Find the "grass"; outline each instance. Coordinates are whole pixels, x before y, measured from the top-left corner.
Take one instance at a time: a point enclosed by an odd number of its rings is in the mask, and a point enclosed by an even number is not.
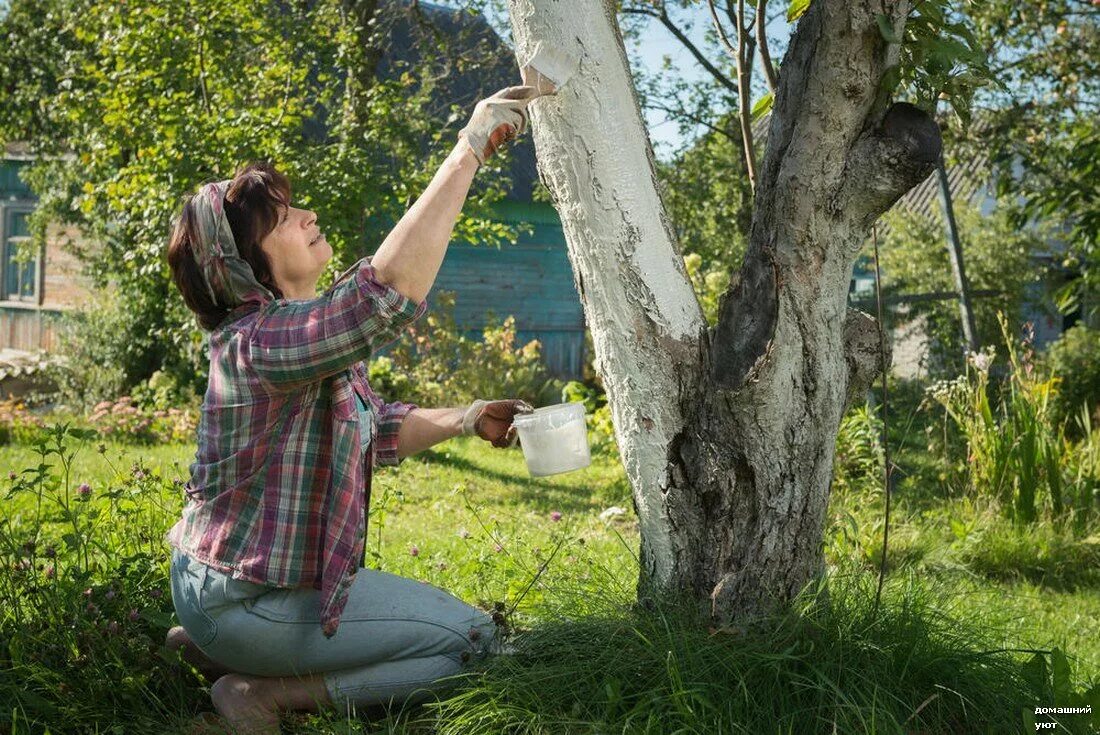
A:
[[[520,452],[492,450],[476,440],[458,439],[378,473],[374,486],[369,551],[374,566],[436,584],[477,605],[506,604],[513,626],[525,629],[519,656],[495,659],[453,698],[435,706],[381,715],[370,724],[304,716],[289,724],[293,732],[548,732],[1009,732],[1027,729],[1022,709],[1062,704],[1093,684],[1100,673],[1100,588],[1095,572],[1094,539],[1074,541],[1050,526],[1021,530],[929,484],[937,469],[909,443],[926,481],[899,484],[891,554],[891,576],[882,613],[873,621],[869,614],[881,529],[881,502],[873,493],[837,495],[831,504],[826,553],[831,566],[829,605],[810,590],[792,613],[753,630],[713,635],[681,608],[633,609],[638,533],[627,484],[618,461],[601,456],[586,470],[550,478],[528,478]],[[23,596],[5,602],[0,655],[0,730],[23,731],[173,732],[208,703],[205,679],[157,646],[172,621],[167,591],[167,551],[159,539],[180,508],[170,479],[185,476],[194,446],[129,447],[110,443],[101,455],[89,441],[73,457],[68,486],[87,481],[93,494],[80,513],[98,509],[86,532],[103,543],[86,569],[73,562],[62,517],[49,518],[47,537],[31,538],[41,512],[32,493],[16,493],[5,504],[0,592]],[[0,468],[36,468],[40,459],[30,447],[2,446]],[[57,578],[44,581],[44,548],[52,543],[59,552]],[[1060,729],[1086,733],[1086,721],[1067,717]],[[599,513],[613,504],[628,509],[624,515],[601,521]],[[1057,654],[999,649],[1067,650],[1065,677]],[[18,558],[30,561],[33,571],[12,569]],[[30,539],[37,543],[31,558],[20,548]],[[59,456],[48,457],[62,483]]]

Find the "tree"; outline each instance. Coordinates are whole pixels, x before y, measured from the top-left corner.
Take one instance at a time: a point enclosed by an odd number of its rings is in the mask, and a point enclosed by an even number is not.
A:
[[[766,153],[760,162],[750,238],[743,264],[721,304],[717,326],[708,330],[687,276],[655,184],[654,161],[631,82],[612,4],[509,2],[518,56],[525,57],[537,40],[554,44],[579,58],[579,72],[557,96],[534,104],[532,120],[540,171],[561,214],[577,286],[593,336],[597,366],[607,389],[618,441],[641,525],[640,596],[684,594],[708,606],[717,623],[749,618],[789,599],[823,570],[822,537],[838,425],[847,403],[866,388],[879,366],[877,329],[869,317],[844,307],[854,261],[877,217],[932,170],[942,148],[938,126],[916,106],[887,103],[909,5],[903,0],[815,0],[799,22],[780,67]]]
[[[464,119],[459,112],[430,104],[442,82],[458,77],[452,68],[461,48],[467,75],[496,59],[497,48],[475,50],[457,34],[441,36],[416,5],[392,0],[337,0],[272,4],[194,0],[170,5],[157,0],[16,0],[0,19],[5,44],[0,45],[0,141],[23,141],[40,157],[23,174],[39,199],[32,221],[36,249],[43,246],[47,222],[77,224],[85,238],[72,246],[98,289],[117,289],[122,329],[97,335],[105,342],[82,351],[93,359],[119,358],[126,374],[115,390],[130,388],[160,368],[201,394],[207,373],[202,334],[172,284],[163,252],[181,196],[205,180],[230,176],[236,166],[250,159],[270,160],[290,175],[296,203],[316,210],[335,253],[321,285],[376,244],[423,188],[446,151],[439,141],[452,139]],[[487,206],[504,192],[486,176],[471,195],[471,206],[456,228],[456,236],[498,242],[515,233],[486,219]],[[386,79],[376,79],[379,62],[399,21],[422,51],[413,63],[393,62]],[[490,163],[499,171],[503,158]],[[115,396],[87,396],[92,401]]]

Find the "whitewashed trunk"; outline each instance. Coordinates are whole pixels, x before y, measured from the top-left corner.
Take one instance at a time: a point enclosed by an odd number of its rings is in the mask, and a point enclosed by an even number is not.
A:
[[[905,104],[886,109],[875,90],[897,53],[882,40],[874,15],[886,10],[899,30],[907,8],[903,2],[815,0],[796,32],[782,66],[766,156],[760,171],[748,254],[722,305],[718,327],[707,331],[658,195],[653,161],[612,6],[585,0],[509,0],[518,58],[525,59],[539,40],[576,55],[579,71],[558,95],[532,103],[532,123],[540,171],[561,216],[578,289],[594,340],[597,367],[607,390],[620,447],[642,528],[640,596],[685,594],[709,606],[716,622],[744,619],[784,603],[822,570],[821,544],[837,429],[845,405],[875,377],[879,355],[874,321],[845,307],[853,263],[874,219],[929,172],[939,152],[939,131],[926,115]]]

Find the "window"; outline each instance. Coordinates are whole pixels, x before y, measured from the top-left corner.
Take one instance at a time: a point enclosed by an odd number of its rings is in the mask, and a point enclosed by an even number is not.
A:
[[[5,207],[0,210],[0,236],[2,240],[0,251],[0,299],[14,301],[38,302],[38,285],[41,263],[41,254],[30,252],[31,240],[28,220],[32,209],[24,208]]]

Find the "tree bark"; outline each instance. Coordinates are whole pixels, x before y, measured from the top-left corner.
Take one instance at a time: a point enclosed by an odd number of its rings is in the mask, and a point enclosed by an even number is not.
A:
[[[884,12],[900,36],[908,4],[898,0],[815,0],[797,28],[781,66],[767,149],[760,169],[748,252],[722,303],[718,325],[708,334],[657,193],[652,158],[611,4],[509,0],[517,54],[523,59],[540,40],[579,56],[579,72],[557,96],[533,103],[532,122],[540,172],[558,208],[609,402],[641,526],[640,597],[685,595],[708,607],[716,624],[748,620],[787,602],[823,570],[822,539],[836,436],[842,412],[879,372],[874,320],[845,306],[854,261],[876,217],[931,171],[940,150],[939,129],[927,115],[904,103],[883,111],[880,83],[898,52],[883,40],[875,15]]]

